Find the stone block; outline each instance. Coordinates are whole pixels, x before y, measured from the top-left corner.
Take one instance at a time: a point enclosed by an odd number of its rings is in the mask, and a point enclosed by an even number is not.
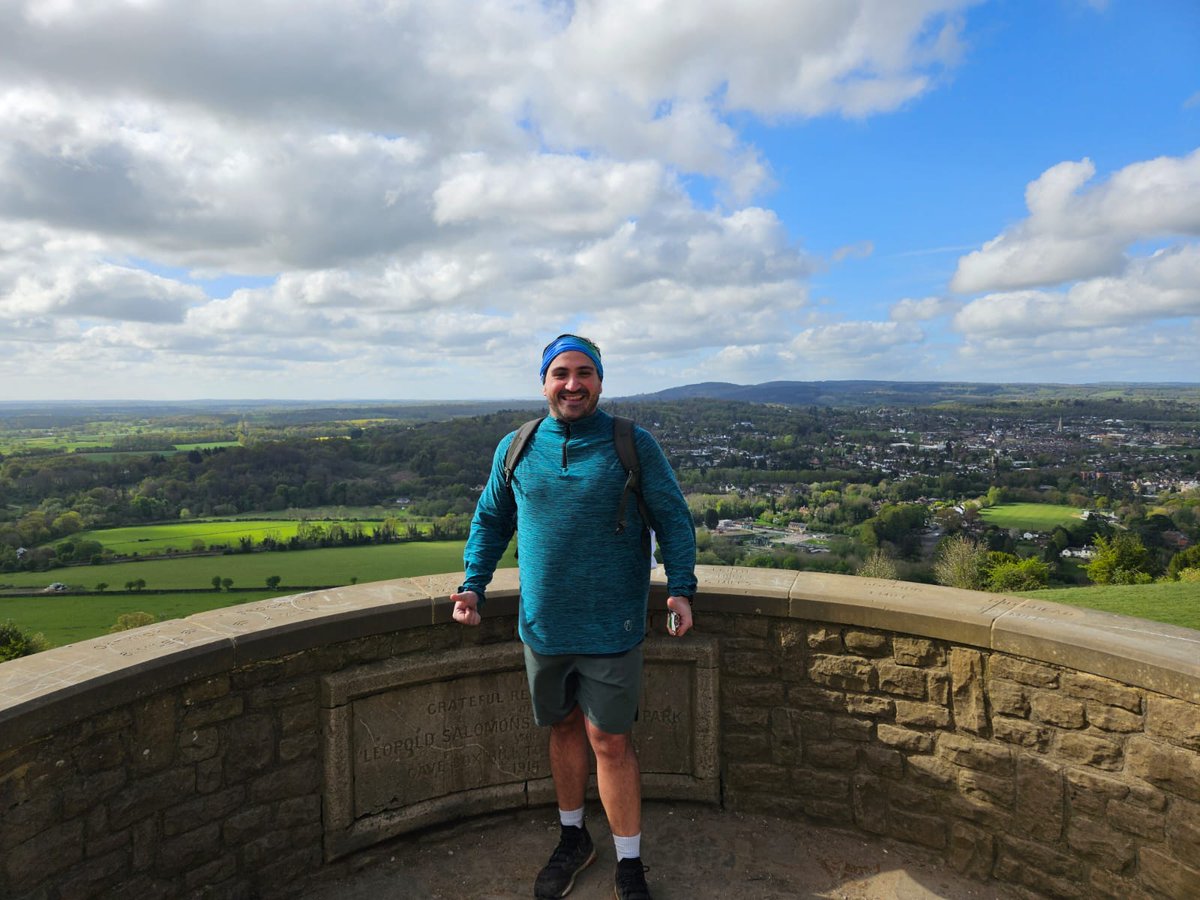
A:
[[[726,677],[722,679],[721,696],[723,706],[749,706],[770,707],[782,705],[785,698],[784,685],[777,681],[753,681]]]
[[[316,792],[321,784],[320,764],[315,760],[306,760],[270,771],[256,778],[250,784],[250,800],[255,803],[298,796]]]
[[[840,629],[823,626],[808,626],[806,639],[808,647],[813,650],[825,653],[840,653],[843,649]]]
[[[161,842],[155,863],[155,872],[160,875],[169,877],[183,874],[219,856],[220,852],[220,824],[213,822]]]
[[[1068,729],[1080,729],[1086,726],[1085,706],[1083,701],[1048,692],[1034,692],[1030,697],[1031,718],[1036,721]]]
[[[179,752],[179,761],[184,764],[197,762],[212,758],[217,754],[219,747],[219,730],[214,726],[195,729],[186,729],[181,731],[178,736]]]
[[[1147,699],[1146,733],[1162,740],[1195,752],[1200,752],[1200,706],[1185,702],[1151,694]]]
[[[225,747],[224,769],[227,783],[236,783],[246,780],[256,773],[266,770],[274,762],[276,749],[273,716],[263,713],[245,715],[223,728]]]
[[[280,734],[284,737],[313,732],[317,729],[319,720],[318,713],[318,708],[314,702],[304,702],[282,707],[277,712]]]
[[[1155,900],[1151,894],[1131,876],[1127,877],[1100,867],[1092,867],[1088,873],[1087,886],[1089,900],[1094,897],[1098,900]]]
[[[1086,716],[1088,724],[1100,730],[1119,734],[1139,732],[1143,730],[1144,723],[1142,715],[1118,707],[1101,704],[1097,701],[1086,701]]]
[[[238,785],[226,790],[192,799],[164,811],[162,823],[164,837],[172,837],[191,831],[203,825],[222,820],[243,804],[246,792],[244,786]]]
[[[1029,690],[1024,686],[1013,682],[992,678],[986,682],[988,698],[992,709],[998,715],[1020,718],[1028,718],[1030,711]]]
[[[730,785],[739,790],[751,792],[778,792],[790,782],[791,771],[789,767],[760,763],[728,762],[726,772],[726,776]]]
[[[109,820],[111,827],[119,830],[178,803],[180,797],[192,796],[196,786],[195,772],[189,768],[169,770],[142,778],[129,784],[112,797],[108,802]]]
[[[769,719],[770,709],[763,707],[730,707],[726,704],[722,709],[721,714],[725,729],[731,728],[740,729],[767,727]]]
[[[264,803],[257,806],[245,808],[231,815],[225,819],[222,829],[223,840],[226,845],[234,848],[239,847],[255,835],[263,832],[270,823],[272,816],[272,809],[270,803]]]
[[[904,756],[900,752],[876,744],[860,745],[859,758],[862,766],[868,771],[896,779],[902,778],[904,771]]]
[[[851,770],[856,767],[858,756],[858,746],[855,742],[833,740],[826,742],[805,742],[804,758],[810,765],[820,768]]]
[[[940,645],[930,640],[896,635],[893,639],[893,657],[898,664],[923,667],[940,666],[945,664],[945,651]]]
[[[1168,844],[1176,859],[1190,866],[1200,868],[1200,804],[1177,800],[1171,804],[1166,816],[1166,827]]]
[[[5,809],[3,818],[0,822],[0,851],[4,851],[29,839],[60,821],[62,817],[62,799],[55,790],[36,795],[25,802]]]
[[[1111,777],[1105,776],[1080,769],[1067,768],[1064,772],[1068,802],[1072,811],[1078,811],[1098,816],[1103,815],[1109,802],[1127,797],[1131,792],[1130,785]]]
[[[984,830],[967,823],[955,821],[950,824],[949,845],[947,849],[947,861],[952,868],[961,874],[983,881],[991,876],[994,864],[995,854],[995,841],[991,834]]]
[[[879,632],[848,629],[842,638],[848,653],[866,657],[877,657],[891,654],[890,640],[888,635]]]
[[[875,686],[875,670],[869,661],[861,657],[843,656],[816,655],[811,658],[808,668],[808,676],[814,683],[837,689],[864,692],[871,692]]]
[[[941,817],[918,814],[901,809],[891,808],[888,814],[888,834],[897,839],[940,850],[947,846],[947,824]]]
[[[280,763],[289,763],[303,758],[316,756],[319,750],[319,736],[315,733],[298,734],[280,740],[278,750]]]
[[[903,696],[923,701],[927,695],[926,673],[920,669],[902,665],[884,659],[876,665],[878,688],[881,692]]]
[[[1142,692],[1136,689],[1109,679],[1080,672],[1064,672],[1061,677],[1061,690],[1068,696],[1095,701],[1103,705],[1117,707],[1133,713],[1142,713]]]
[[[725,669],[732,677],[771,678],[779,676],[779,664],[773,655],[765,651],[751,652],[742,651],[723,653]]]
[[[1011,808],[1015,797],[1015,787],[1010,777],[994,775],[972,770],[964,769],[957,772],[958,792],[973,803],[990,807]]]
[[[1008,747],[955,734],[943,734],[938,737],[937,746],[939,755],[960,766],[994,774],[1011,775],[1014,767],[1012,750]]]
[[[186,685],[181,690],[182,705],[187,708],[206,703],[224,696],[230,692],[230,679],[228,674],[221,674],[198,680]]]
[[[916,784],[946,789],[956,788],[957,769],[953,765],[941,758],[928,756],[915,755],[907,758],[906,762],[912,781]]]
[[[219,698],[210,703],[198,704],[184,712],[181,726],[185,729],[194,729],[237,718],[243,714],[245,702],[244,698],[238,695],[228,695]]]
[[[319,693],[319,681],[315,678],[309,677],[259,686],[250,691],[247,700],[247,708],[253,710],[274,710],[304,702],[314,703]]]
[[[1122,800],[1109,800],[1106,809],[1106,817],[1109,824],[1123,832],[1156,841],[1162,841],[1165,833],[1165,816],[1162,811],[1150,809]]]
[[[887,718],[893,716],[895,712],[895,702],[889,698],[860,694],[851,694],[845,697],[843,708],[851,714],[882,718]]]
[[[170,693],[159,695],[140,702],[134,706],[132,732],[130,738],[130,764],[133,771],[141,773],[158,771],[171,764],[175,756],[177,727],[176,716],[176,697]]]
[[[803,735],[811,739],[827,739],[833,736],[832,725],[833,714],[817,710],[799,710],[798,715],[798,723]]]
[[[951,724],[951,715],[950,710],[936,704],[911,701],[899,701],[895,702],[895,718],[896,724],[912,727],[931,728],[948,728]]]
[[[782,757],[772,760],[778,764],[790,764],[795,762],[795,758],[799,753],[799,745],[773,745],[768,735],[760,731],[748,732],[728,732],[724,738],[724,748],[731,758],[755,760],[762,760],[777,755]]]
[[[887,830],[887,816],[888,808],[886,792],[882,783],[876,777],[856,776],[852,781],[852,805],[855,824],[865,831],[876,834],[885,834]]]
[[[81,775],[75,780],[66,784],[62,790],[62,810],[64,819],[71,819],[84,814],[105,799],[111,796],[128,782],[127,772],[123,767],[89,775]]]
[[[832,737],[845,740],[866,742],[871,740],[875,727],[875,722],[870,719],[841,715],[830,716],[830,733]]]
[[[925,787],[905,782],[887,783],[888,798],[891,806],[913,812],[929,814],[938,814],[942,812],[944,795]]]
[[[1200,893],[1196,890],[1200,882],[1200,868],[1188,866],[1154,848],[1142,847],[1138,851],[1139,874],[1143,883],[1160,896],[1174,900],[1194,900]]]
[[[1103,737],[1074,732],[1061,734],[1057,749],[1057,755],[1063,759],[1073,763],[1110,771],[1120,769],[1122,765],[1122,747],[1119,742]]]
[[[85,775],[123,765],[127,759],[127,746],[123,736],[116,733],[106,733],[97,735],[87,740],[73,751],[72,756],[79,771]]]
[[[275,821],[278,826],[284,828],[292,828],[305,825],[319,824],[321,817],[321,809],[320,798],[315,795],[287,799],[280,802],[275,814]]]
[[[879,723],[876,728],[876,738],[882,744],[909,753],[928,754],[932,752],[935,742],[935,735],[885,723]]]
[[[233,851],[227,851],[212,860],[187,871],[184,875],[183,883],[186,890],[205,898],[218,894],[222,883],[231,880],[238,872],[238,854]],[[248,888],[231,886],[230,891],[241,891],[242,898],[250,896]]]
[[[951,702],[952,681],[948,671],[927,671],[927,680],[926,695],[928,700],[943,706],[949,706]]]
[[[1044,753],[1049,749],[1054,733],[1050,727],[1035,724],[1019,719],[996,717],[992,723],[992,734],[994,739]]]
[[[1079,855],[1104,868],[1120,873],[1130,873],[1135,861],[1137,849],[1129,836],[1113,829],[1105,820],[1075,814],[1069,821],[1066,830],[1066,843]]]
[[[1035,687],[1054,688],[1059,685],[1059,671],[1049,666],[1001,653],[995,653],[990,656],[988,672],[991,677],[1008,680]]]
[[[116,850],[86,860],[72,867],[70,871],[55,880],[55,900],[84,900],[104,895],[109,889],[116,888],[124,879],[127,867],[127,853]]]
[[[976,734],[986,733],[989,725],[986,704],[983,671],[983,654],[971,649],[955,647],[949,651],[949,669],[951,680],[952,708],[957,728]]]
[[[218,756],[203,760],[195,764],[196,780],[196,789],[198,793],[210,793],[221,788],[224,782],[223,760]]]
[[[8,886],[17,894],[27,891],[80,861],[83,856],[83,821],[77,820],[49,827],[24,842],[5,850],[1,861]]]
[[[1083,869],[1082,863],[1070,855],[1059,851],[1052,846],[1041,842],[1028,840],[1009,835],[1002,835],[1000,839],[1000,860],[1007,875],[1011,875],[1015,869],[1031,869],[1036,875],[1055,876],[1072,880],[1077,882],[1081,880]],[[1036,887],[1036,880],[1032,885],[1028,879],[1013,879],[1014,881]]]
[[[1127,749],[1127,769],[1128,773],[1168,792],[1194,802],[1200,801],[1200,755],[1166,744],[1161,744],[1140,735],[1130,739]]]
[[[1016,799],[1013,822],[1015,830],[1036,840],[1055,842],[1060,838],[1066,817],[1066,796],[1064,778],[1061,767],[1039,758],[1026,756],[1018,758],[1015,777]]]

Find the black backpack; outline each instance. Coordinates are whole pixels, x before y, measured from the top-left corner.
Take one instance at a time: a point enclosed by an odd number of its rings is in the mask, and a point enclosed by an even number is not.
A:
[[[644,524],[642,537],[643,549],[648,557],[650,550],[649,529],[650,517],[644,502],[640,486],[640,463],[633,437],[634,420],[619,416],[613,416],[613,429],[615,449],[627,476],[618,508],[615,534],[622,534],[626,528],[625,513],[628,495],[634,493]],[[505,485],[511,492],[511,484],[515,467],[533,434],[544,420],[545,416],[525,422],[518,430],[506,453],[501,474]]]

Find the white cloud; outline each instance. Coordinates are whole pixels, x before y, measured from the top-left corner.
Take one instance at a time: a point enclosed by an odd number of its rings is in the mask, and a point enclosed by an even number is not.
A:
[[[1049,169],[1026,188],[1028,218],[960,260],[950,288],[964,294],[1055,285],[1080,279],[1119,274],[1127,263],[1126,248],[1136,241],[1155,238],[1200,235],[1200,149],[1184,157],[1163,157],[1126,166],[1101,183],[1088,186],[1096,174],[1091,160],[1061,163]]]
[[[889,318],[895,322],[914,322],[927,321],[952,314],[962,306],[959,302],[950,298],[934,296],[917,299],[907,298],[900,300],[891,308]]]

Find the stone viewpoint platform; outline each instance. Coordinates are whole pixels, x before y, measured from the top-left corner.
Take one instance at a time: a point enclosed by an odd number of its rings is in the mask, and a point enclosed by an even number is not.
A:
[[[647,625],[645,690],[635,735],[643,768],[654,883],[662,897],[746,896],[921,897],[1200,898],[1200,632],[1035,601],[906,583],[774,570],[701,567],[696,632],[681,641],[665,637],[664,586],[655,583]],[[520,896],[552,840],[553,798],[543,732],[532,725],[515,628],[518,585],[512,570],[500,573],[478,630],[453,625],[447,595],[461,581],[458,573],[321,591],[218,610],[64,647],[0,665],[0,897],[171,897],[416,896]],[[580,897],[606,894],[612,866],[601,843],[601,864],[579,883]]]

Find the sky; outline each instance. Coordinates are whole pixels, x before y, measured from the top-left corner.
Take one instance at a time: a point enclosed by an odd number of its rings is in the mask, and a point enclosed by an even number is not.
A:
[[[504,399],[537,396],[541,347],[561,332],[583,333],[601,346],[610,398],[704,381],[843,380],[1097,383],[1200,381],[1200,4],[1189,0],[305,0],[0,0],[0,400],[363,399]]]

